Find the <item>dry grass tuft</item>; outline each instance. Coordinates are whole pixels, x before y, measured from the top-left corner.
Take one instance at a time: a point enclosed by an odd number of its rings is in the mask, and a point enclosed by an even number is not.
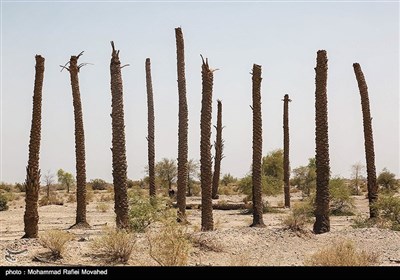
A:
[[[378,255],[375,253],[371,253],[364,251],[357,250],[352,242],[347,240],[348,241],[340,241],[336,243],[330,247],[322,249],[311,256],[311,258],[305,262],[305,265],[314,266],[372,266],[378,264]]]
[[[124,263],[128,262],[136,241],[135,236],[123,230],[108,229],[106,234],[94,240],[90,247],[96,255],[101,257],[108,262]]]
[[[164,266],[183,266],[187,264],[190,250],[191,246],[190,238],[187,233],[187,227],[178,223],[175,219],[169,218],[161,221],[162,225],[161,229],[155,233],[151,234],[152,233],[147,234],[149,245],[149,253],[152,259],[154,259],[159,265]]]
[[[62,258],[63,254],[65,251],[66,247],[66,243],[72,240],[74,236],[74,235],[68,232],[60,230],[49,230],[42,234],[39,238],[39,240],[42,246],[46,248],[50,249],[53,258],[57,259]]]

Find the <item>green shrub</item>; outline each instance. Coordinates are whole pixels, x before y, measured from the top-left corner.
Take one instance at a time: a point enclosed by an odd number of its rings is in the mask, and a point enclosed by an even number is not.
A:
[[[101,179],[95,179],[91,180],[89,184],[90,184],[93,190],[106,190],[108,185],[109,184],[105,181]]]
[[[307,223],[311,222],[311,217],[313,216],[313,212],[314,210],[310,202],[298,202],[292,206],[291,212],[282,222],[284,226],[284,229],[294,231],[292,232],[301,233],[306,233],[306,227]]]
[[[8,204],[8,201],[6,197],[2,194],[0,194],[0,211],[5,211],[9,209],[7,208],[9,208],[7,204]]]
[[[329,181],[330,197],[330,214],[339,216],[344,215],[354,215],[353,211],[354,209],[353,199],[351,196],[351,190],[347,185],[346,187],[345,181],[341,178],[334,178]]]
[[[376,203],[374,203],[373,208],[377,210],[380,214],[381,218],[386,220],[390,223],[390,227],[394,230],[399,230],[400,228],[400,197],[390,196],[388,196],[380,195]]]
[[[230,184],[235,183],[237,182],[237,178],[235,178],[229,173],[226,174],[224,174],[221,180],[220,179],[222,185],[223,184],[224,186],[228,186]]]
[[[12,189],[12,185],[1,182],[0,185],[0,190],[5,190],[3,191],[10,192]]]
[[[169,214],[168,208],[168,204],[166,200],[162,198],[156,197],[151,199],[147,196],[142,195],[138,192],[135,194],[131,195],[130,202],[130,210],[129,214],[130,226],[131,230],[138,232],[144,232],[147,227],[152,223],[159,220],[163,215]]]
[[[16,183],[15,185],[16,189],[20,192],[26,192],[26,185],[23,183]]]
[[[273,177],[269,176],[262,175],[262,194],[269,196],[272,195],[274,196],[279,194],[282,193],[283,189],[282,185],[282,181]],[[244,194],[248,196],[249,200],[253,199],[252,198],[252,176],[250,175],[245,176],[247,177],[242,178],[239,182],[239,190]]]

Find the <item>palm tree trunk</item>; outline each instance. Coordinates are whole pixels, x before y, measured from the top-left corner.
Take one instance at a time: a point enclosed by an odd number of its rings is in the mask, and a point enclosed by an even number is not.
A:
[[[253,150],[252,169],[252,173],[253,213],[253,223],[250,225],[253,227],[265,227],[263,220],[262,184],[261,166],[262,154],[262,125],[261,102],[261,66],[254,64],[252,74],[252,96],[253,102],[252,106],[253,114]]]
[[[33,100],[32,121],[31,125],[29,149],[29,156],[28,165],[26,169],[27,173],[25,184],[26,188],[24,223],[24,234],[23,238],[38,238],[38,223],[39,219],[38,208],[38,200],[40,185],[39,152],[40,154],[41,127],[42,93],[44,73],[44,64],[45,60],[41,55],[36,55],[35,78]]]
[[[201,152],[200,158],[201,170],[201,190],[202,200],[201,207],[201,231],[209,231],[213,230],[212,196],[212,169],[211,146],[211,131],[212,109],[212,99],[213,77],[213,71],[209,69],[208,60],[205,63],[202,57],[202,97],[201,120],[200,126],[201,130],[200,152]]]
[[[215,150],[215,154],[214,171],[213,178],[212,195],[212,199],[217,199],[219,198],[218,194],[218,190],[220,178],[220,169],[221,163],[223,156],[223,150],[222,129],[223,129],[222,124],[222,104],[221,100],[217,100],[217,124],[216,129],[217,135],[216,133]]]
[[[188,160],[188,111],[186,95],[185,65],[184,54],[184,44],[183,33],[180,27],[175,29],[175,31],[177,54],[177,69],[178,85],[179,107],[178,141],[178,165],[177,188],[178,219],[180,221],[186,221],[186,194],[187,178],[188,168],[187,169]]]
[[[327,102],[327,75],[328,63],[327,55],[325,50],[321,50],[317,52],[316,78],[315,105],[316,114],[315,118],[316,124],[316,174],[317,178],[316,195],[316,207],[315,214],[316,220],[313,227],[314,233],[318,234],[328,232],[330,231],[329,206],[329,179],[330,175],[329,154],[328,125]]]
[[[374,147],[372,125],[372,121],[369,102],[368,89],[361,67],[358,63],[354,63],[353,66],[357,81],[360,93],[363,117],[364,134],[365,146],[365,150],[367,170],[367,183],[369,204],[370,214],[370,218],[374,218],[378,216],[378,211],[372,207],[374,203],[378,198],[378,189],[376,180],[375,156],[374,151]]]
[[[70,228],[85,228],[90,227],[86,219],[86,175],[85,152],[85,145],[84,134],[83,117],[81,100],[80,96],[79,81],[78,75],[80,68],[78,65],[78,60],[83,52],[77,56],[71,56],[68,70],[70,74],[74,110],[75,132],[75,144],[76,164],[77,200],[76,223]]]
[[[285,94],[284,99],[284,113],[283,117],[284,139],[284,189],[285,203],[285,207],[291,208],[290,207],[290,187],[289,183],[290,173],[289,168],[290,170],[289,151],[289,121],[288,117],[289,113],[288,111],[289,102],[291,101],[288,94]]]
[[[113,41],[111,42],[112,48],[112,57],[110,66],[111,78],[112,110],[111,116],[112,118],[112,145],[113,169],[113,180],[115,196],[115,202],[116,224],[119,229],[125,229],[129,228],[128,210],[127,183],[127,162],[126,157],[125,134],[123,98],[123,88],[121,72],[121,63],[119,59],[119,50],[116,52]]]
[[[152,86],[151,69],[151,65],[150,58],[147,58],[145,66],[146,70],[146,86],[147,90],[148,124],[148,138],[147,136],[148,144],[148,155],[149,177],[149,191],[150,197],[156,197],[155,174],[155,134],[154,129],[155,131],[154,124],[155,120],[154,113],[153,90]]]

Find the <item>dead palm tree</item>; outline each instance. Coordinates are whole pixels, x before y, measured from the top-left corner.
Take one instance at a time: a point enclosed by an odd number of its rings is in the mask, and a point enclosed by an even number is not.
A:
[[[150,58],[147,58],[145,63],[146,73],[147,102],[148,112],[148,135],[147,139],[148,143],[148,149],[149,183],[149,192],[151,197],[156,197],[155,174],[155,141],[154,124],[155,120],[154,113],[153,90],[152,86],[151,69],[151,65]]]
[[[314,233],[318,234],[328,232],[330,231],[329,206],[329,180],[330,176],[329,153],[328,128],[327,99],[327,76],[328,62],[326,50],[319,50],[317,53],[317,64],[315,69],[316,75],[315,106],[316,138],[316,173],[317,177],[316,196],[316,207],[315,214],[316,220],[313,229]]]
[[[378,192],[376,178],[375,160],[374,147],[372,125],[372,121],[369,102],[368,89],[361,67],[358,63],[354,63],[353,66],[357,81],[360,93],[363,117],[364,136],[365,144],[365,150],[367,170],[367,182],[368,194],[370,213],[370,217],[373,218],[378,216],[377,210],[372,207],[374,202],[378,199]]]
[[[70,74],[73,101],[75,128],[75,146],[76,164],[77,200],[76,223],[70,228],[85,228],[90,227],[86,218],[86,175],[85,152],[85,144],[83,120],[82,106],[81,102],[78,73],[81,67],[85,65],[85,63],[78,65],[78,59],[84,53],[82,52],[76,56],[71,56],[69,63],[69,67],[63,66],[61,71],[64,69],[68,70]]]
[[[218,199],[218,191],[220,176],[220,169],[221,163],[223,156],[223,150],[222,129],[223,129],[222,124],[222,104],[221,100],[217,100],[217,126],[215,126],[217,134],[216,133],[215,150],[215,154],[214,171],[213,178],[212,195],[212,199]]]
[[[27,173],[25,184],[26,189],[24,221],[24,234],[23,238],[38,238],[38,223],[39,219],[38,208],[38,198],[40,186],[40,179],[39,158],[41,134],[41,125],[42,93],[44,73],[44,64],[45,60],[41,55],[36,55],[35,78],[34,86],[33,103],[32,118],[30,136],[28,165],[26,169]]]
[[[111,116],[112,118],[112,145],[113,169],[113,180],[115,196],[115,202],[116,224],[119,229],[125,229],[129,227],[128,212],[127,181],[127,162],[126,157],[125,134],[123,98],[123,86],[121,72],[121,63],[119,57],[119,50],[116,52],[113,41],[111,42],[112,48],[112,57],[110,66],[111,78],[112,110]]]
[[[252,182],[253,218],[253,223],[250,225],[253,227],[264,227],[263,216],[262,188],[262,176],[261,172],[262,166],[262,125],[261,102],[261,80],[262,82],[261,73],[261,66],[253,63],[252,80],[252,97],[253,103],[251,107],[253,112],[253,147],[252,170]]]
[[[186,221],[186,216],[185,212],[186,206],[186,191],[188,171],[187,164],[188,160],[188,111],[186,95],[185,65],[184,54],[184,44],[183,33],[180,27],[175,29],[175,31],[177,54],[177,67],[179,106],[179,111],[178,116],[179,120],[178,129],[178,166],[177,189],[178,221]]]
[[[284,187],[285,207],[291,208],[290,207],[290,189],[289,180],[290,175],[289,146],[289,121],[288,117],[289,113],[288,110],[290,100],[291,101],[288,94],[285,94],[283,101],[284,101],[283,127],[284,129]]]
[[[212,195],[212,169],[211,146],[211,131],[212,109],[212,100],[213,78],[213,70],[209,69],[208,60],[207,58],[205,62],[202,56],[202,96],[201,119],[200,127],[201,129],[200,153],[201,175],[201,193],[202,199],[201,206],[201,231],[209,231],[213,230]]]

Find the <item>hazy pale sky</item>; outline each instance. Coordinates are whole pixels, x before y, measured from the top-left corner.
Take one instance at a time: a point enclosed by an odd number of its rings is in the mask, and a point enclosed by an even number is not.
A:
[[[45,57],[40,165],[43,175],[48,169],[55,173],[60,168],[75,174],[74,123],[69,73],[65,71],[60,73],[60,64],[65,64],[71,56],[86,51],[79,61],[94,63],[81,69],[79,74],[85,131],[87,179],[100,178],[112,182],[111,137],[111,101],[109,65],[111,57],[110,41],[114,40],[123,64],[131,64],[122,70],[123,79],[128,170],[128,177],[134,179],[145,177],[144,167],[147,163],[147,110],[145,80],[145,58],[151,57],[156,123],[156,160],[163,158],[177,158],[178,100],[176,76],[176,50],[174,28],[181,26],[184,33],[188,106],[189,110],[189,158],[199,159],[201,88],[201,54],[209,59],[210,67],[221,69],[214,73],[213,110],[213,124],[216,124],[216,99],[222,99],[225,148],[221,171],[242,178],[249,170],[252,154],[251,71],[253,62],[262,65],[263,154],[283,146],[282,124],[283,97],[287,92],[292,100],[289,107],[290,116],[290,159],[292,168],[307,164],[308,158],[315,155],[315,134],[314,109],[316,52],[320,49],[328,50],[328,110],[331,175],[350,176],[352,163],[360,162],[365,164],[362,118],[359,92],[352,66],[354,62],[360,63],[368,84],[374,136],[377,172],[386,167],[399,176],[399,3],[393,2],[251,2],[206,3],[174,2],[30,2],[1,1],[1,155],[0,182],[21,182],[25,179],[32,109],[35,55],[40,54]],[[211,137],[214,142],[215,129]]]

